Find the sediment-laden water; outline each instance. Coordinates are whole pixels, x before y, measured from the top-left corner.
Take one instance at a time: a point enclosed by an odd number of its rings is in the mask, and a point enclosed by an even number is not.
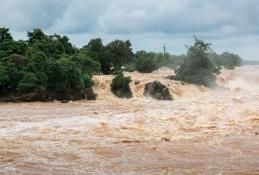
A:
[[[259,174],[259,67],[253,66],[245,66],[234,70],[225,70],[218,78],[219,87],[213,90],[163,79],[167,76],[173,74],[172,70],[162,69],[152,74],[128,73],[134,81],[139,80],[140,84],[136,85],[132,83],[131,88],[135,97],[129,100],[115,98],[109,90],[109,85],[113,76],[98,76],[94,77],[96,84],[95,90],[99,95],[97,101],[90,101],[72,102],[64,104],[58,102],[48,103],[0,103],[0,174],[6,175],[19,174],[58,174],[62,175],[79,174],[139,174],[143,175],[160,174]],[[175,101],[157,101],[143,96],[144,84],[157,80],[168,86],[173,96]]]

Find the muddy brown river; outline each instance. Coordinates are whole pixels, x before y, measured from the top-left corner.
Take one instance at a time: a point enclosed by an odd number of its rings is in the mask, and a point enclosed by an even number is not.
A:
[[[81,174],[98,175],[109,174],[120,175],[195,174],[207,175],[212,174],[254,175],[259,174],[259,67],[253,66],[245,66],[234,70],[224,70],[218,78],[219,87],[213,90],[163,79],[167,76],[173,74],[173,71],[165,68],[151,74],[127,73],[134,80],[141,81],[138,85],[131,84],[134,98],[128,100],[115,98],[109,90],[109,84],[113,76],[95,76],[94,79],[96,83],[95,90],[99,95],[97,101],[88,101],[70,102],[65,104],[57,102],[45,103],[0,103],[0,175],[40,175],[45,174],[62,175]],[[145,83],[157,80],[168,86],[174,97],[175,101],[157,101],[142,95]]]

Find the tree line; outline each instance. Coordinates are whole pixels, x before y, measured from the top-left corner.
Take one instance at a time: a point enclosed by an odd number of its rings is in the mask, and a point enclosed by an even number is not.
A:
[[[100,38],[90,40],[88,44],[80,48],[75,47],[69,40],[68,36],[62,36],[57,34],[49,35],[45,34],[41,29],[35,29],[27,33],[28,40],[14,40],[8,28],[0,28],[0,98],[5,101],[33,101],[38,100],[42,101],[72,99],[72,100],[83,99],[95,99],[96,95],[92,89],[93,84],[92,76],[96,74],[121,74],[122,71],[137,71],[145,73],[149,73],[163,66],[167,66],[173,68],[183,64],[190,53],[186,55],[176,56],[166,53],[166,54],[142,51],[133,53],[131,41],[115,40],[105,45]],[[235,65],[240,65],[240,59],[237,55],[229,54],[218,55],[213,53],[210,57],[210,62],[216,66]]]
[[[93,74],[115,74],[121,71],[121,67],[131,61],[134,55],[132,51],[131,44],[129,40],[126,41],[116,40],[104,46],[101,39],[93,39],[88,44],[81,48],[77,48],[71,44],[67,36],[61,36],[56,34],[52,35],[47,35],[40,29],[35,29],[32,31],[27,33],[28,39],[24,40],[15,41],[7,28],[0,28],[0,96],[4,99],[12,99],[15,101],[17,97],[21,97],[22,100],[52,100],[56,99],[60,100],[65,99],[81,99],[83,98],[94,99],[95,95],[91,89],[94,83],[91,78]]]

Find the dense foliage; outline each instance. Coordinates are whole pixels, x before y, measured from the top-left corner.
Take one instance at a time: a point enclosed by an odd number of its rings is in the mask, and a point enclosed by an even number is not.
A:
[[[89,42],[88,45],[84,46],[81,50],[81,51],[86,52],[88,52],[89,56],[95,60],[96,61],[100,62],[101,68],[101,72],[104,74],[115,74],[121,71],[122,67],[131,62],[132,62],[133,57],[134,55],[132,51],[131,44],[129,40],[125,41],[117,40],[113,41],[105,46],[102,43],[102,41],[99,37],[98,39],[94,39]]]
[[[210,59],[215,66],[222,66],[228,69],[232,69],[236,67],[236,66],[240,66],[242,64],[242,60],[238,55],[227,52],[225,52],[219,55],[213,52],[214,53],[210,53],[209,56]]]
[[[168,53],[163,54],[163,53],[148,52],[141,50],[143,51],[137,51],[134,57],[132,62],[125,67],[124,70],[127,71],[131,72],[136,71],[144,73],[150,73],[162,67],[175,68],[180,64],[185,56],[183,55],[178,56],[172,55]]]
[[[158,66],[155,61],[155,56],[150,53],[148,53],[144,51],[141,51],[136,53],[136,67],[137,71],[144,73],[150,73],[159,68],[158,67]]]
[[[111,86],[110,84],[112,92],[118,97],[123,98],[130,98],[132,97],[132,93],[130,89],[130,86],[129,85],[132,81],[130,77],[126,77],[121,73],[119,73],[119,74],[115,76],[115,77],[112,81]]]
[[[206,43],[205,42],[201,40],[195,39],[195,41],[194,45],[188,48],[188,52],[186,57],[184,61],[176,71],[176,78],[183,81],[200,85],[211,87],[215,85],[216,76],[215,75],[215,74],[220,72],[219,71],[210,60],[209,57],[210,48],[210,44]]]
[[[130,72],[137,71],[145,73],[150,73],[155,70],[162,67],[167,67],[173,69],[175,69],[183,63],[187,56],[183,54],[178,56],[167,53],[163,54],[163,53],[148,52],[144,51],[137,51],[135,55],[132,62],[126,65],[124,69],[126,71]],[[243,64],[256,64],[256,62],[254,61],[246,62],[241,59],[238,55],[231,53],[227,52],[221,53],[223,54],[218,54],[214,52],[208,52],[208,57],[215,67],[219,67],[219,68],[223,67],[227,69],[232,69]]]
[[[0,101],[15,101],[20,100],[24,101],[47,100],[52,100],[56,99],[60,100],[79,99],[85,98],[90,99],[94,99],[95,95],[92,89],[93,84],[92,75],[97,74],[118,74],[124,70],[129,71],[137,71],[145,73],[150,73],[163,66],[169,67],[175,69],[180,66],[177,70],[177,79],[193,83],[211,86],[215,80],[215,73],[219,73],[217,67],[224,66],[228,68],[232,68],[241,64],[241,58],[237,55],[226,53],[219,55],[209,52],[209,45],[200,40],[196,40],[194,46],[190,47],[187,55],[174,56],[167,53],[159,53],[140,51],[133,53],[131,44],[129,40],[124,41],[116,40],[104,45],[100,38],[90,40],[90,42],[81,48],[77,48],[71,44],[67,36],[53,35],[47,35],[40,29],[35,29],[27,33],[28,39],[15,41],[7,28],[0,28]],[[130,79],[120,74],[114,79],[112,85],[112,90],[121,89],[127,89]]]
[[[15,41],[7,28],[0,28],[0,99],[8,101],[23,100],[31,101],[40,100],[50,100],[59,99],[57,100],[71,99],[94,98],[94,94],[92,91],[92,87],[94,83],[91,78],[93,74],[98,74],[102,73],[107,74],[115,73],[120,71],[122,66],[130,62],[133,57],[133,55],[130,42],[117,40],[110,43],[106,46],[103,46],[101,39],[96,39],[92,40],[84,47],[80,49],[75,48],[69,41],[68,37],[55,34],[53,35],[46,35],[41,29],[35,29],[27,34],[29,39],[25,41]]]

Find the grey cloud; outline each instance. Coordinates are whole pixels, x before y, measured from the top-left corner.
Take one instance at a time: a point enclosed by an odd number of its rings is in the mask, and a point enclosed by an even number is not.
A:
[[[21,30],[19,31],[27,30],[32,28],[39,27],[44,29],[48,29],[50,27],[55,23],[57,19],[61,17],[66,10],[68,3],[71,0],[54,0],[50,1],[46,0],[7,0],[3,2],[1,2],[0,13],[0,25],[5,27],[9,27],[15,30]]]
[[[7,26],[17,30],[22,30],[34,27],[40,27],[51,31],[69,33],[99,32],[106,33],[120,33],[125,34],[134,33],[157,32],[173,34],[177,33],[206,32],[216,31],[224,33],[259,33],[259,16],[257,15],[259,10],[259,4],[257,0],[218,0],[214,1],[198,0],[165,0],[161,1],[153,0],[97,0],[93,1],[77,0],[5,0],[0,9],[0,25]]]
[[[106,10],[108,6],[112,1],[108,0],[96,0],[92,1],[78,0],[72,0],[68,6],[67,10],[65,12],[62,17],[58,20],[56,24],[51,27],[50,30],[53,31],[69,33],[82,33],[86,32],[97,31],[98,29],[98,19],[101,14]]]
[[[0,11],[0,26],[9,27],[14,33],[23,32],[30,30],[35,27],[43,28],[45,32],[66,34],[78,39],[73,41],[77,43],[85,42],[90,36],[94,37],[103,36],[108,39],[127,38],[132,39],[137,48],[141,48],[145,41],[145,49],[150,50],[158,51],[162,42],[166,41],[173,52],[175,51],[182,52],[186,51],[182,45],[190,43],[194,34],[204,39],[218,43],[229,43],[225,48],[230,50],[232,43],[232,50],[236,50],[246,57],[246,51],[253,51],[247,56],[257,58],[256,52],[257,46],[253,46],[257,41],[253,38],[258,38],[259,30],[259,4],[258,0],[216,0],[212,1],[204,0],[164,0],[160,1],[154,0],[6,0],[1,2]],[[221,48],[216,43],[215,48]],[[250,45],[252,49],[247,49]]]
[[[224,1],[226,0],[211,1],[175,0],[164,0],[160,2],[153,0],[145,1],[147,0],[141,0],[136,3],[132,3],[134,0],[129,0],[121,1],[115,0],[108,10],[100,18],[101,28],[103,28],[105,32],[112,33],[124,33],[126,32],[131,33],[147,31],[150,32],[177,33],[199,32],[216,30],[220,31],[226,29],[226,26],[232,26],[232,28],[236,28],[236,32],[258,31],[254,23],[258,24],[259,15],[256,15],[259,4],[257,1],[253,0],[243,1],[245,0],[234,1],[236,0]]]

